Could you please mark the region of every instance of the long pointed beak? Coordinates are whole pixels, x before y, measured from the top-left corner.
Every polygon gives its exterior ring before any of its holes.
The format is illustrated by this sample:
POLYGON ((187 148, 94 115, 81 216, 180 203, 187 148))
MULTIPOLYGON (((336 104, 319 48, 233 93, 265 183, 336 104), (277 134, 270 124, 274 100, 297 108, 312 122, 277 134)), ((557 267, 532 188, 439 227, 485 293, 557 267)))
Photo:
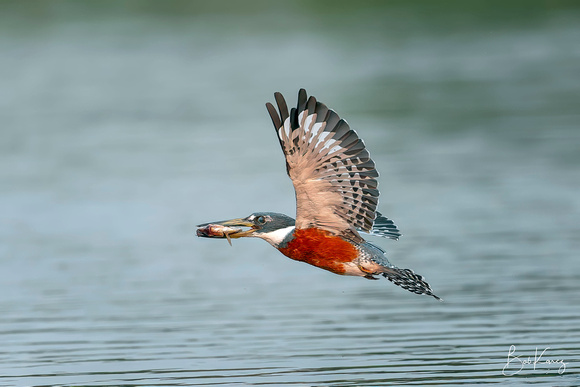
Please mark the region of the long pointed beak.
POLYGON ((237 218, 235 219, 206 223, 198 225, 197 234, 198 237, 216 238, 227 238, 229 242, 231 238, 238 238, 250 236, 256 231, 255 224, 243 218, 237 218), (243 229, 248 227, 250 229, 243 229))

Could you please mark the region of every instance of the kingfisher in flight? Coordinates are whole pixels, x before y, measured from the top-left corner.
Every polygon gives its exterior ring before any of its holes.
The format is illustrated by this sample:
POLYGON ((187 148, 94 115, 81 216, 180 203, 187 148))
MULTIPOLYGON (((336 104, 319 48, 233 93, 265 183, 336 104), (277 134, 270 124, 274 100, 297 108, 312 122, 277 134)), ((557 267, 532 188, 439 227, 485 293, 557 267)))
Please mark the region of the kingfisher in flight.
POLYGON ((377 211, 379 194, 377 178, 378 173, 364 143, 344 119, 301 89, 298 94, 297 106, 289 111, 285 100, 280 92, 274 93, 278 109, 270 103, 266 104, 286 160, 286 169, 295 189, 296 203, 296 220, 284 214, 272 212, 256 212, 247 217, 198 225, 197 236, 212 238, 226 238, 231 243, 232 238, 255 237, 265 240, 287 257, 342 275, 358 276, 375 280, 380 276, 413 293, 431 296, 439 300, 423 277, 409 269, 398 268, 389 262, 383 249, 364 240, 361 233, 397 240, 401 235, 394 223, 377 211))

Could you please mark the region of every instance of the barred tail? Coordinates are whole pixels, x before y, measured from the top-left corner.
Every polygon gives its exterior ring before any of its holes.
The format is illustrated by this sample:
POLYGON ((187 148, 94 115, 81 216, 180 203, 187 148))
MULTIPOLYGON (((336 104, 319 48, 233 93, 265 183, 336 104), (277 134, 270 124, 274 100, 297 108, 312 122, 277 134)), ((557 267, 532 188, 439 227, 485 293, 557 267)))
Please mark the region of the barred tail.
POLYGON ((443 300, 434 294, 430 286, 421 275, 415 273, 409 269, 402 269, 392 266, 382 273, 383 276, 396 285, 400 286, 404 289, 417 294, 422 295, 422 294, 432 296, 438 300, 442 301, 443 300))

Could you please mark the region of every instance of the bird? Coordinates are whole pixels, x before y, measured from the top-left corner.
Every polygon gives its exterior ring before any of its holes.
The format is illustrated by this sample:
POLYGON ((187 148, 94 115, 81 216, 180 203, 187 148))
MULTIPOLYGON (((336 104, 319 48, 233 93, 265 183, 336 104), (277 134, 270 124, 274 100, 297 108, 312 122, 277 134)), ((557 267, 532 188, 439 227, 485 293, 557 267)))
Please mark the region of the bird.
POLYGON ((313 96, 308 97, 306 89, 299 89, 297 106, 289 111, 285 98, 279 91, 274 94, 277 107, 268 102, 266 107, 273 124, 286 161, 286 171, 293 183, 296 199, 296 218, 274 212, 256 212, 246 217, 200 224, 197 230, 198 237, 227 238, 231 245, 231 238, 254 237, 263 239, 286 256, 294 260, 304 262, 339 275, 358 276, 373 280, 383 277, 407 291, 441 300, 422 276, 409 269, 401 269, 390 263, 383 249, 365 240, 360 233, 398 240, 402 234, 392 220, 384 216, 377 210, 379 194, 377 178, 379 174, 363 141, 344 119, 313 96))

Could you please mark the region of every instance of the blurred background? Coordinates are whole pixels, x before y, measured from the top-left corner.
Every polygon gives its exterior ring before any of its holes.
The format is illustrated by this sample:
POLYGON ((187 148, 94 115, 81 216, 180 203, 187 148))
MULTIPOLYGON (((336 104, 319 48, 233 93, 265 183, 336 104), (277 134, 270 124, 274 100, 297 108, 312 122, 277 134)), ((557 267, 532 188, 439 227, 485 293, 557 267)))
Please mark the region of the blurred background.
POLYGON ((0 1, 0 384, 5 385, 360 385, 446 385, 477 384, 573 386, 580 384, 580 112, 580 7, 576 1, 146 1, 0 1), (292 106, 301 87, 341 114, 365 141, 380 172, 381 211, 396 222, 404 236, 398 241, 370 239, 387 250, 392 263, 424 274, 444 303, 403 291, 387 282, 341 277, 289 260, 260 240, 222 241, 195 238, 195 224, 248 215, 255 211, 295 212, 294 194, 265 104, 280 90, 292 106), (511 344, 522 359, 548 348, 536 368, 507 357, 511 344), (566 366, 547 364, 544 360, 562 360, 566 366))

